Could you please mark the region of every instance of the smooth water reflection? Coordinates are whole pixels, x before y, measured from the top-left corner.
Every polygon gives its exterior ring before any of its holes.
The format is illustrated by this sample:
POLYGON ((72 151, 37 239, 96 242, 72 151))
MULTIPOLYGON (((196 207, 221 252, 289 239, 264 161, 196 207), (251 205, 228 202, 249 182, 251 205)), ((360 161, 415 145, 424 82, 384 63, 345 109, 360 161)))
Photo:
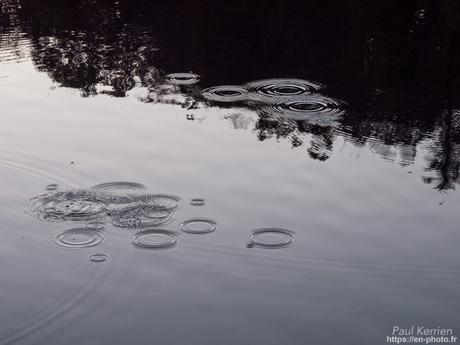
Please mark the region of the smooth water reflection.
POLYGON ((97 344, 311 344, 372 344, 385 341, 395 323, 457 328, 459 292, 458 174, 460 163, 460 104, 458 94, 458 11, 453 1, 389 3, 385 1, 348 3, 232 4, 205 1, 182 4, 132 1, 76 1, 64 4, 43 0, 2 0, 0 28, 0 171, 1 261, 3 282, 0 344, 97 344))

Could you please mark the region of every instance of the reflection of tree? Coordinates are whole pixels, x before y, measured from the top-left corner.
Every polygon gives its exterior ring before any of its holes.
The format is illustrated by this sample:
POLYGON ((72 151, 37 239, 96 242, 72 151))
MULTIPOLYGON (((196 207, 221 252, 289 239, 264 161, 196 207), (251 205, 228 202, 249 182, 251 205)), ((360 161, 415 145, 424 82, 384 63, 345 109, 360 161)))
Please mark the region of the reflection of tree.
POLYGON ((0 61, 12 61, 16 62, 25 59, 26 55, 26 48, 27 42, 24 38, 24 34, 21 29, 20 12, 20 5, 19 0, 5 0, 0 2, 0 61))
POLYGON ((0 3, 0 27, 18 27, 20 24, 19 12, 20 8, 20 0, 2 0, 0 3))
POLYGON ((82 0, 60 4, 47 4, 46 0, 29 3, 25 1, 22 12, 24 19, 31 28, 33 45, 32 58, 38 70, 48 73, 51 78, 62 86, 80 89, 83 97, 97 94, 99 89, 103 89, 102 93, 109 94, 116 97, 122 97, 138 83, 143 84, 151 82, 152 70, 155 70, 155 63, 157 52, 156 43, 151 29, 135 23, 124 22, 119 2, 113 1, 96 1, 82 0))
POLYGON ((332 127, 321 126, 312 124, 305 120, 294 120, 275 118, 260 114, 254 128, 260 141, 263 141, 270 138, 274 138, 278 139, 282 138, 286 138, 290 141, 293 148, 299 147, 303 145, 308 135, 309 147, 307 150, 308 154, 311 158, 323 161, 328 159, 332 152, 334 135, 335 131, 332 127))
MULTIPOLYGON (((438 118, 448 101, 458 109, 460 45, 460 6, 457 0, 414 0, 390 2, 386 0, 343 2, 279 2, 271 6, 256 2, 231 3, 206 0, 177 3, 136 0, 78 0, 61 3, 54 0, 25 1, 20 6, 20 0, 2 0, 0 26, 20 27, 22 19, 30 30, 32 59, 37 68, 62 86, 79 89, 84 97, 100 94, 122 97, 139 87, 142 94, 135 94, 144 103, 170 103, 191 111, 204 106, 198 86, 180 86, 165 82, 162 69, 174 72, 194 70, 205 75, 203 79, 210 86, 222 84, 238 84, 262 78, 291 76, 322 81, 329 85, 328 92, 350 102, 352 108, 337 127, 319 126, 308 122, 271 117, 260 113, 255 121, 234 112, 226 117, 234 128, 253 128, 260 141, 270 138, 288 140, 294 148, 305 148, 309 157, 326 161, 332 153, 334 137, 339 135, 359 146, 367 145, 377 154, 393 162, 399 156, 401 165, 411 164, 426 133, 435 133, 440 138, 433 143, 427 169, 433 176, 426 177, 425 182, 436 183, 439 190, 453 188, 458 179, 459 166, 457 112, 447 112, 440 126, 438 118)), ((20 41, 20 28, 13 37, 20 41)))
MULTIPOLYGON (((119 32, 105 35, 89 30, 52 37, 40 37, 34 38, 34 49, 32 54, 33 60, 39 70, 48 73, 51 78, 63 86, 81 89, 83 97, 98 94, 97 83, 112 88, 102 92, 117 97, 122 97, 138 83, 144 84, 152 81, 152 71, 156 71, 153 65, 155 52, 152 36, 139 27, 123 26, 119 32)), ((110 24, 105 30, 110 30, 110 24)))
POLYGON ((443 117, 443 122, 440 126, 438 137, 430 149, 432 154, 427 159, 428 162, 427 171, 433 173, 434 176, 427 176, 423 178, 426 183, 435 183, 438 190, 455 189, 455 183, 459 183, 460 154, 460 110, 455 111, 446 111, 443 117))

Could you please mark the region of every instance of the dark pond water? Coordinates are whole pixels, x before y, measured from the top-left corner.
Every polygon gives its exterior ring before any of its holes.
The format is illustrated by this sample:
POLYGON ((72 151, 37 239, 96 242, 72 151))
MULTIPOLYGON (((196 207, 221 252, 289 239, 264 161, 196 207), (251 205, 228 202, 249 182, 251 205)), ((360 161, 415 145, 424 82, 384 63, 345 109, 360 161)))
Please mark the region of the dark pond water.
POLYGON ((0 344, 377 344, 384 344, 394 325, 453 328, 459 337, 460 279, 459 183, 460 145, 460 6, 455 0, 383 1, 291 1, 287 3, 202 1, 175 2, 90 0, 83 1, 1 0, 0 33, 0 265, 1 273, 0 344))

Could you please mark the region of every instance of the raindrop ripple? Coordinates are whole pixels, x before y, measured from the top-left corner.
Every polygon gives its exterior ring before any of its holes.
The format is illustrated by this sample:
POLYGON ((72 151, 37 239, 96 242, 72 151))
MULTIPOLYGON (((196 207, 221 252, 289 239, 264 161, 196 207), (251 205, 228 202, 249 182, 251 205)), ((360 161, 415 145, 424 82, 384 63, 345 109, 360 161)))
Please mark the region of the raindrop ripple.
POLYGON ((127 193, 139 193, 144 192, 148 188, 140 183, 119 181, 120 182, 109 182, 96 185, 90 188, 91 190, 109 194, 116 194, 114 195, 120 194, 124 195, 127 193))
POLYGON ((217 230, 218 229, 218 225, 214 220, 206 218, 194 218, 185 221, 180 224, 179 227, 181 230, 187 233, 194 234, 204 234, 213 232, 217 230), (204 225, 204 227, 201 226, 204 225))
POLYGON ((322 86, 319 84, 300 79, 293 79, 282 78, 278 79, 269 79, 254 81, 244 85, 249 90, 251 99, 264 102, 271 101, 274 99, 295 97, 313 94, 321 90, 322 86))
POLYGON ((137 233, 132 237, 132 241, 133 245, 140 248, 149 249, 162 249, 171 248, 177 245, 179 238, 176 232, 168 230, 160 229, 147 229, 137 233))
POLYGON ((315 124, 331 124, 336 122, 344 113, 343 105, 338 101, 332 98, 316 95, 309 97, 305 97, 301 99, 290 99, 269 105, 267 105, 261 109, 262 113, 277 117, 288 118, 296 120, 306 120, 315 124))
POLYGON ((70 248, 82 248, 93 247, 102 243, 106 240, 105 233, 93 229, 85 228, 73 228, 54 234, 51 239, 51 243, 61 247, 70 248))
POLYGON ((211 87, 206 89, 202 91, 202 96, 208 100, 218 102, 235 102, 244 101, 248 100, 248 90, 242 86, 230 85, 224 85, 222 86, 211 87))
POLYGON ((104 262, 108 260, 108 255, 104 254, 98 253, 97 254, 93 254, 89 256, 89 260, 92 262, 99 263, 104 262))
POLYGON ((172 73, 165 76, 166 80, 172 84, 179 85, 191 85, 199 82, 201 77, 199 75, 191 73, 172 73))
POLYGON ((278 228, 263 228, 261 229, 257 229, 251 232, 248 243, 248 247, 256 247, 273 249, 276 248, 283 248, 291 245, 294 239, 294 231, 278 228), (278 237, 273 241, 269 241, 263 238, 266 234, 267 235, 278 237))
POLYGON ((82 190, 61 192, 43 194, 39 196, 29 199, 25 204, 26 212, 32 216, 41 220, 56 221, 87 221, 97 219, 104 216, 105 211, 104 204, 96 194, 82 190))

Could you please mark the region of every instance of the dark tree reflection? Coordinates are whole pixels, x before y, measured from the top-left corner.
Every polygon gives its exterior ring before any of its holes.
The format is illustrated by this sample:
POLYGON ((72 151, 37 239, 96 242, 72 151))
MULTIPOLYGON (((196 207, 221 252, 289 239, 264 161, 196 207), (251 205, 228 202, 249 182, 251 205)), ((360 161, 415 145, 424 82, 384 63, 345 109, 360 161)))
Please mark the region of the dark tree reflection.
MULTIPOLYGON (((261 142, 270 138, 288 141, 294 150, 304 150, 309 158, 325 161, 333 154, 333 144, 338 136, 358 146, 368 145, 377 155, 405 166, 415 161, 420 143, 431 139, 424 181, 441 190, 453 189, 457 183, 460 158, 458 150, 459 139, 458 110, 460 106, 460 4, 457 0, 418 0, 396 1, 381 0, 327 1, 297 1, 269 3, 240 1, 230 2, 203 0, 157 2, 141 0, 78 0, 65 2, 56 0, 3 0, 1 10, 2 46, 7 45, 12 54, 20 55, 23 36, 27 35, 32 45, 30 51, 34 65, 61 86, 78 89, 84 97, 102 94, 122 98, 139 85, 145 92, 137 98, 144 103, 167 103, 179 105, 188 110, 213 105, 199 97, 203 87, 227 84, 239 85, 252 80, 280 77, 293 77, 319 81, 328 85, 327 94, 349 102, 348 111, 336 126, 321 126, 310 122, 267 115, 256 109, 257 119, 249 119, 235 112, 225 118, 235 128, 253 130, 261 142), (178 86, 164 81, 165 72, 191 72, 203 75, 202 83, 194 86, 178 86)), ((186 119, 194 119, 194 114, 188 114, 186 119)))
MULTIPOLYGON (((90 30, 66 33, 61 36, 47 37, 34 37, 33 41, 34 47, 32 58, 38 69, 49 74, 51 78, 62 86, 80 89, 83 97, 98 94, 97 83, 111 88, 101 91, 116 97, 122 97, 138 83, 144 84, 152 82, 156 72, 154 65, 156 50, 152 35, 141 28, 130 26, 121 26, 119 31, 102 36, 90 30)), ((108 26, 107 31, 114 27, 108 26)))
POLYGON ((430 148, 431 155, 427 157, 427 161, 428 165, 426 171, 432 173, 424 178, 425 183, 435 184, 435 188, 441 191, 451 189, 455 189, 455 183, 459 183, 460 153, 460 110, 453 111, 449 109, 441 119, 442 123, 440 125, 436 139, 430 148))
POLYGON ((155 67, 158 49, 152 29, 135 23, 128 23, 123 20, 122 8, 118 2, 108 1, 91 1, 87 0, 61 4, 50 4, 46 1, 34 1, 25 3, 23 12, 26 22, 31 28, 33 46, 32 59, 39 70, 45 72, 61 86, 79 89, 84 97, 99 93, 98 86, 104 86, 101 92, 117 97, 122 97, 138 83, 144 84, 149 82, 155 67))

